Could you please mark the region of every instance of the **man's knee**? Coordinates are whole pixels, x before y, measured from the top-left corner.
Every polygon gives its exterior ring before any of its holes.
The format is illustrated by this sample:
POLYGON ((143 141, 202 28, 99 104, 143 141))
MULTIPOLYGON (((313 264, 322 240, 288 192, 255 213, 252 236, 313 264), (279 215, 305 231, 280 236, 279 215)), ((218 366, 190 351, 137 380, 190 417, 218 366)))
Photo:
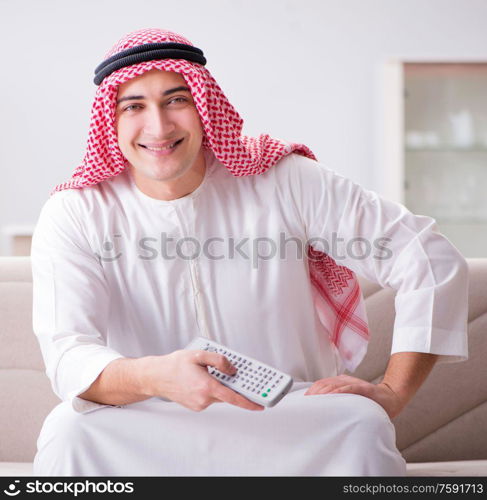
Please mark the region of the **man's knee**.
POLYGON ((62 412, 59 413, 50 425, 50 430, 67 442, 75 441, 78 436, 80 435, 89 415, 90 414, 82 414, 73 410, 69 404, 66 404, 62 412))
POLYGON ((338 395, 328 395, 335 400, 334 406, 337 413, 335 416, 338 422, 348 426, 350 431, 360 436, 364 441, 375 438, 374 436, 386 435, 394 433, 394 427, 388 415, 383 407, 373 400, 364 396, 353 394, 342 394, 338 395))
POLYGON ((70 457, 76 455, 76 451, 83 442, 83 431, 85 424, 82 419, 87 416, 76 412, 73 410, 70 403, 64 402, 55 407, 47 417, 42 427, 37 443, 37 451, 34 461, 34 471, 35 475, 47 476, 54 475, 70 475, 69 465, 71 461, 70 457))
POLYGON ((346 404, 347 411, 351 412, 351 425, 350 429, 356 438, 357 443, 366 448, 371 449, 375 446, 383 444, 390 446, 395 446, 395 429, 385 409, 378 403, 368 397, 357 395, 350 395, 346 404))
POLYGON ((78 451, 83 445, 87 443, 87 431, 90 426, 96 425, 95 412, 82 414, 73 410, 70 402, 64 402, 59 405, 49 414, 44 423, 37 442, 38 454, 46 454, 52 456, 67 456, 78 451))
POLYGON ((378 403, 372 399, 364 396, 352 394, 351 397, 351 403, 357 415, 360 415, 361 420, 370 425, 382 425, 390 423, 390 419, 384 408, 378 403))

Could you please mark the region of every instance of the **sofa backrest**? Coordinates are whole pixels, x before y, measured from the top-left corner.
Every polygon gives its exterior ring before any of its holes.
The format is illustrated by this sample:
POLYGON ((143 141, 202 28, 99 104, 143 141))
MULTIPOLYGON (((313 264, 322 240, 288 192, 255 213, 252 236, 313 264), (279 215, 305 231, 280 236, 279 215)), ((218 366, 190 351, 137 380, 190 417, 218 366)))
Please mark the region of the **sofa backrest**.
POLYGON ((36 441, 45 417, 59 401, 52 391, 49 380, 44 372, 44 365, 37 340, 32 329, 32 277, 29 257, 0 257, 0 430, 0 461, 17 462, 32 462, 36 449, 36 441))
MULTIPOLYGON (((408 462, 418 462, 481 459, 487 459, 487 362, 487 259, 469 259, 470 279, 469 304, 469 360, 465 362, 437 365, 421 388, 402 413, 393 420, 396 430, 398 448, 408 462)), ((52 391, 46 375, 38 344, 32 330, 32 277, 29 257, 0 257, 0 395, 0 461, 17 462, 31 462, 36 452, 36 441, 45 417, 59 401, 52 391)), ((353 375, 372 382, 378 382, 384 374, 390 355, 394 316, 394 291, 382 288, 376 284, 361 280, 371 332, 371 339, 366 357, 353 375)))
MULTIPOLYGON (((487 357, 487 259, 467 259, 469 270, 469 298, 468 331, 469 360, 462 362, 437 364, 408 405, 393 421, 396 428, 397 445, 407 462, 428 462, 483 459, 487 458, 487 357)), ((395 290, 382 289, 379 285, 360 279, 365 300, 371 335, 371 339, 366 358, 352 375, 373 382, 380 382, 386 369, 391 350, 393 326, 395 314, 394 306, 395 290)))

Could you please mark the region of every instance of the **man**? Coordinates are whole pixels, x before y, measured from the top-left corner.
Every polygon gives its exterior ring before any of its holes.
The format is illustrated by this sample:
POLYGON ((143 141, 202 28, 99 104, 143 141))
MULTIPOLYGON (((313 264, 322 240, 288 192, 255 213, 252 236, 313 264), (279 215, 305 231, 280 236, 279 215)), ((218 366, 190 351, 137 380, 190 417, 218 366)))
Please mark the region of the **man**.
POLYGON ((240 137, 242 121, 205 68, 203 53, 181 36, 159 30, 142 30, 123 37, 96 70, 97 90, 86 157, 69 182, 56 187, 42 211, 33 239, 34 326, 54 391, 63 401, 48 416, 39 437, 33 472, 43 475, 405 475, 405 462, 395 445, 395 431, 390 419, 398 415, 426 378, 435 362, 459 361, 467 357, 466 328, 467 267, 464 259, 438 231, 432 218, 413 215, 403 207, 384 200, 318 164, 306 147, 262 136, 258 139, 240 137), (382 284, 398 289, 392 354, 384 379, 377 385, 343 374, 345 367, 354 368, 363 356, 367 333, 357 281, 348 268, 382 284), (183 349, 197 335, 208 337, 292 375, 296 384, 277 406, 268 410, 219 383, 207 373, 207 365, 232 375, 236 370, 223 355, 183 349), (373 243, 385 238, 387 247, 381 255, 345 252, 339 265, 327 255, 331 240, 350 242, 354 238, 373 243), (284 245, 285 254, 261 253, 261 242, 271 246, 274 241, 284 245), (299 242, 314 243, 305 256, 299 242))

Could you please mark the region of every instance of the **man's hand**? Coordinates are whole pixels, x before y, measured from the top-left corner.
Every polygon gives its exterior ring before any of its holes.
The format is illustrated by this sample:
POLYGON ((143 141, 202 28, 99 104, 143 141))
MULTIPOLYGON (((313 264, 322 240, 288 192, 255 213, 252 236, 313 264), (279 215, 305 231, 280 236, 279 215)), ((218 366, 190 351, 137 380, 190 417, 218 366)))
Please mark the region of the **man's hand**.
POLYGON ((321 379, 317 381, 306 391, 305 395, 334 394, 347 393, 361 395, 369 398, 375 401, 383 407, 391 419, 398 415, 404 407, 406 403, 394 392, 390 386, 384 383, 373 384, 358 378, 346 375, 340 375, 338 376, 321 379))
POLYGON ((180 404, 191 410, 200 411, 205 409, 211 404, 217 402, 225 402, 249 410, 263 410, 264 407, 253 402, 222 384, 209 374, 206 367, 211 366, 228 375, 236 374, 236 369, 224 355, 200 350, 177 350, 166 356, 151 356, 146 359, 146 376, 144 380, 148 380, 150 396, 162 396, 180 404))

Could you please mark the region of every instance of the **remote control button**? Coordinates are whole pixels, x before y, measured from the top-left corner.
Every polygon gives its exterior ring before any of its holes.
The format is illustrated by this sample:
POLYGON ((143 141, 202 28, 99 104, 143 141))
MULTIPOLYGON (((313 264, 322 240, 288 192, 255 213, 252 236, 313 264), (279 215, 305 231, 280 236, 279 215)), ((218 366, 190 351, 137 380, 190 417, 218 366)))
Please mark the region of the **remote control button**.
POLYGON ((267 393, 262 393, 261 396, 263 397, 267 397, 267 393))

